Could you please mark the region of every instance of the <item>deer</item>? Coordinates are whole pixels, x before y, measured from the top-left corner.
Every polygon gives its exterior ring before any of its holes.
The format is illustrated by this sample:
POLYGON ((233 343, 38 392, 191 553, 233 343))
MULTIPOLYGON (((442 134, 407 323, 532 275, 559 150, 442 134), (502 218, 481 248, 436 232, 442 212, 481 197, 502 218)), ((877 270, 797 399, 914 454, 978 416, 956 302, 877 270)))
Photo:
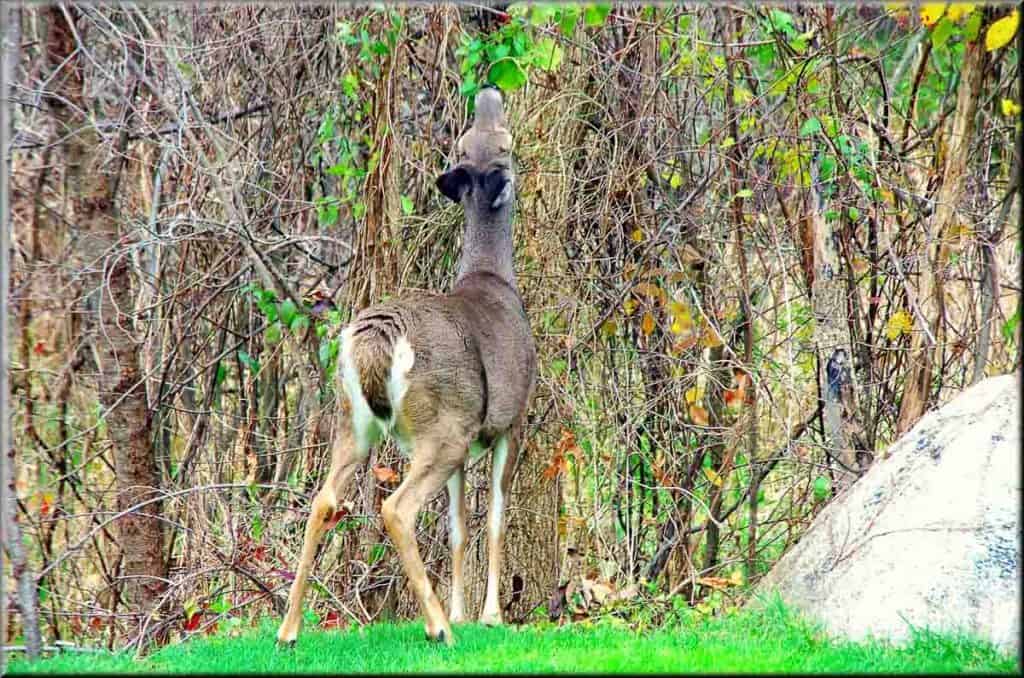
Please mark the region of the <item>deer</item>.
POLYGON ((503 624, 499 593, 506 505, 536 380, 536 348, 524 304, 516 283, 513 261, 512 212, 516 185, 511 154, 512 142, 499 89, 489 86, 477 92, 472 126, 455 143, 455 163, 434 182, 443 196, 462 206, 464 215, 463 243, 454 283, 448 293, 412 292, 363 309, 340 331, 339 412, 327 478, 313 500, 300 556, 277 641, 286 647, 295 644, 302 621, 302 601, 320 540, 334 518, 347 485, 376 443, 388 435, 410 462, 403 481, 381 505, 380 514, 425 621, 426 639, 453 645, 452 623, 466 622, 463 570, 466 544, 465 471, 472 442, 491 454, 492 467, 487 522, 487 584, 479 622, 491 626, 503 624), (415 536, 417 512, 445 485, 449 496, 449 541, 452 565, 448 615, 444 610, 427 577, 415 536))

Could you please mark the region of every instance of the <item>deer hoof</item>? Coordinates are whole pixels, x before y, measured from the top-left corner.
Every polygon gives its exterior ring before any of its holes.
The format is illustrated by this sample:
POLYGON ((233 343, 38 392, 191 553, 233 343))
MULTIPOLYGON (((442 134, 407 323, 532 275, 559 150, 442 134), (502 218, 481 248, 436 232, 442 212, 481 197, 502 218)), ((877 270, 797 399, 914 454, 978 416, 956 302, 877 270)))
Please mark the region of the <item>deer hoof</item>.
POLYGON ((297 631, 290 631, 282 626, 279 630, 276 637, 277 645, 280 648, 294 648, 296 644, 297 631))
POLYGON ((500 614, 485 614, 480 615, 479 623, 485 626, 492 627, 502 626, 503 622, 500 614))
POLYGON ((428 630, 425 635, 428 641, 443 644, 450 647, 454 644, 454 639, 453 635, 449 629, 441 628, 436 633, 432 633, 428 630))

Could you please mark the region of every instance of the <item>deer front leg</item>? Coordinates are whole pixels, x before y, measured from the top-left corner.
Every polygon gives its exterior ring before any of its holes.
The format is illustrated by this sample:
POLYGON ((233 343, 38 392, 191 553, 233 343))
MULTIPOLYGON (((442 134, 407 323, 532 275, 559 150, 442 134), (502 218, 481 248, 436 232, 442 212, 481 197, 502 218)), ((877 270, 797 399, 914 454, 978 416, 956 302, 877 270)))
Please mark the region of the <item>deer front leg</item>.
POLYGON ((366 449, 358 450, 350 432, 346 427, 336 436, 332 458, 332 462, 326 482, 315 497, 306 526, 301 556, 290 591, 287 611, 277 633, 278 643, 294 644, 302 623, 302 602, 318 545, 331 519, 338 509, 341 495, 353 475, 356 468, 366 457, 366 449))
POLYGON ((492 478, 488 517, 488 567, 486 592, 480 622, 490 627, 502 624, 502 616, 499 600, 499 588, 505 527, 504 512, 511 483, 511 474, 518 448, 518 436, 513 431, 501 437, 496 443, 492 455, 492 478))
POLYGON ((465 621, 464 576, 464 563, 466 539, 464 468, 460 465, 449 479, 447 484, 449 497, 449 528, 452 564, 452 572, 449 607, 449 623, 459 623, 465 621))

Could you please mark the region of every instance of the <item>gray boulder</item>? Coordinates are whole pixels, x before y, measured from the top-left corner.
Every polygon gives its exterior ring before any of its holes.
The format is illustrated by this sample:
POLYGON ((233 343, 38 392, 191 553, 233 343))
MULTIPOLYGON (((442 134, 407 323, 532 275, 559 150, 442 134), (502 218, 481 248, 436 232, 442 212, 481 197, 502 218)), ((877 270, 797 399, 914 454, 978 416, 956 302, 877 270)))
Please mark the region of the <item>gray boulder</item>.
POLYGON ((1017 653, 1020 633, 1020 375, 1012 374, 987 379, 964 391, 945 406, 930 412, 857 482, 823 509, 801 540, 787 552, 758 586, 757 600, 777 590, 785 602, 822 622, 830 632, 857 640, 870 636, 899 642, 908 639, 912 627, 966 632, 1017 653))

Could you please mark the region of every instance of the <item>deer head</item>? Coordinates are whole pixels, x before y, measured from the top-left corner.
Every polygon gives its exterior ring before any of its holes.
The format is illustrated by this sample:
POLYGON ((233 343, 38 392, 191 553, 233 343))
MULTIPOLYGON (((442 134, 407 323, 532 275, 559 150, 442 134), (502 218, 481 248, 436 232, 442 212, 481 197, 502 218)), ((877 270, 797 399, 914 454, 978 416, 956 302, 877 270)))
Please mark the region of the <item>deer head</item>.
POLYGON ((436 184, 440 191, 450 199, 463 204, 468 221, 489 220, 498 212, 511 205, 514 192, 514 176, 511 163, 512 137, 507 127, 500 90, 487 86, 476 95, 474 121, 472 125, 456 144, 456 164, 437 179, 436 184))

